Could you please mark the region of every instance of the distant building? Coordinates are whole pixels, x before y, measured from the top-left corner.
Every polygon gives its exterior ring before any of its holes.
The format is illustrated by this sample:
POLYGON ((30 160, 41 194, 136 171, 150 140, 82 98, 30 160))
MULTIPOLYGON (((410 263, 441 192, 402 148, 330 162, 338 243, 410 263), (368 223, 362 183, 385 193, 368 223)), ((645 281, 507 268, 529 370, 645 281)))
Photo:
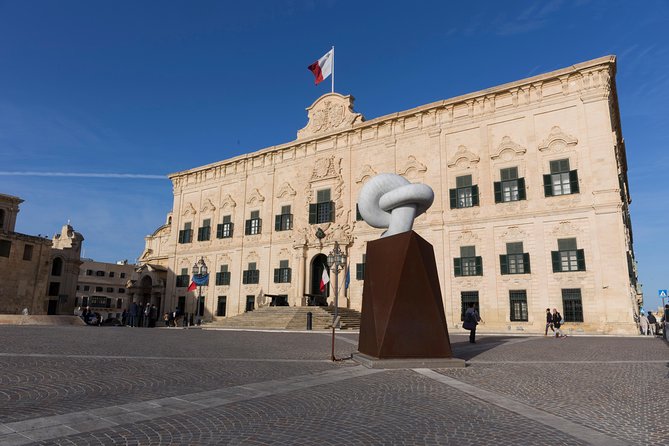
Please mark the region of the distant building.
MULTIPOLYGON (((308 294, 317 295, 326 257, 337 241, 349 258, 350 287, 342 274, 340 305, 360 310, 364 281, 366 241, 378 238, 381 231, 370 227, 357 217, 356 200, 361 186, 377 173, 390 172, 430 185, 436 194, 433 206, 415 222, 414 230, 433 245, 449 327, 459 328, 468 302, 477 304, 487 330, 540 332, 544 330, 546 308, 559 308, 567 322, 566 328, 585 333, 636 333, 635 319, 641 299, 634 256, 625 146, 622 134, 615 80, 615 57, 609 56, 577 64, 563 69, 366 121, 353 107, 353 97, 332 93, 320 97, 308 109, 308 125, 297 132, 297 140, 171 175, 175 204, 164 225, 148 236, 135 281, 144 291, 131 290, 134 300, 150 299, 166 308, 180 307, 189 312, 195 312, 195 293, 188 291, 193 265, 202 257, 211 272, 200 303, 206 320, 237 315, 258 306, 279 303, 306 305, 308 294)), ((333 296, 331 281, 324 295, 333 296)))
POLYGON ((54 235, 52 239, 51 264, 47 293, 49 300, 48 314, 73 314, 79 270, 82 244, 84 237, 73 229, 68 223, 61 228, 61 232, 54 235))
POLYGON ((128 309, 130 302, 130 296, 126 291, 126 286, 134 272, 135 266, 126 262, 128 261, 113 263, 98 262, 91 259, 83 259, 78 269, 78 282, 74 304, 75 309, 89 307, 92 311, 100 313, 103 319, 114 318, 120 319, 124 309, 128 309))

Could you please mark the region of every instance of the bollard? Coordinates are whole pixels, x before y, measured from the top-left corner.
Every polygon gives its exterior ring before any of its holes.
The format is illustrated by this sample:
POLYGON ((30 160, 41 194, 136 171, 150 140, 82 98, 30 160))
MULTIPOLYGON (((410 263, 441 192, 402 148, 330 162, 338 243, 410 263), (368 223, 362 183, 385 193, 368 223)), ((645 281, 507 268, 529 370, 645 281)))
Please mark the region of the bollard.
POLYGON ((311 312, 307 312, 307 324, 306 329, 308 330, 312 330, 313 313, 311 312))

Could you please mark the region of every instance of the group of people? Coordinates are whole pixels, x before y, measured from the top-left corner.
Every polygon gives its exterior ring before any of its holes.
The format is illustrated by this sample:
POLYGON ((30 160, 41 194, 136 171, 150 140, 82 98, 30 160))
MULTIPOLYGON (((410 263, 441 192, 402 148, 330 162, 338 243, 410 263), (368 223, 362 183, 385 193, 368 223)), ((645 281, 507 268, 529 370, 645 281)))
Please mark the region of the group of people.
POLYGON ((180 326, 185 328, 185 327, 197 325, 199 326, 201 323, 201 319, 199 318, 194 319, 194 315, 191 313, 187 313, 181 314, 178 308, 171 312, 167 312, 163 314, 163 320, 166 327, 176 327, 180 326))
POLYGON ((548 330, 550 329, 554 334, 556 338, 565 338, 568 336, 562 332, 561 327, 564 323, 564 319, 557 309, 555 307, 551 312, 550 308, 546 308, 546 317, 545 336, 548 336, 548 330))
POLYGON ((669 304, 666 304, 660 320, 658 321, 657 317, 651 312, 648 312, 647 315, 642 311, 638 318, 639 329, 640 329, 642 335, 648 336, 648 335, 652 336, 659 335, 661 330, 665 339, 669 342, 669 336, 667 328, 669 324, 669 304))
POLYGON ((144 305, 133 302, 130 305, 128 309, 123 311, 122 316, 122 324, 132 327, 155 327, 158 319, 159 311, 156 305, 152 305, 148 302, 144 305))

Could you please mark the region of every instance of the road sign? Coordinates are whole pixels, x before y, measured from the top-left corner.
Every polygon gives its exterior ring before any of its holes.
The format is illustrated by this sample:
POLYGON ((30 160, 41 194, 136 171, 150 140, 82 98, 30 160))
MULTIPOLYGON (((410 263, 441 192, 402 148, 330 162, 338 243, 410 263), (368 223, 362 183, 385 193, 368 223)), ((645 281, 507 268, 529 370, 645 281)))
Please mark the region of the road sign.
POLYGON ((659 297, 662 298, 667 298, 668 296, 668 290, 664 289, 665 290, 658 290, 659 297))

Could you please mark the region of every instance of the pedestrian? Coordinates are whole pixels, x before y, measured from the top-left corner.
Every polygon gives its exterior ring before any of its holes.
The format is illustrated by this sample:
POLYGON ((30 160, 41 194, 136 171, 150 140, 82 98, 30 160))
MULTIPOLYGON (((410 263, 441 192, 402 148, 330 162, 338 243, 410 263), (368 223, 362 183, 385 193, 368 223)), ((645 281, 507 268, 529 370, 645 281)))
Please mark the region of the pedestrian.
POLYGON ((169 318, 170 320, 169 313, 165 312, 163 315, 163 319, 165 327, 169 327, 170 325, 169 318))
POLYGON ((176 326, 175 325, 175 312, 172 312, 172 311, 168 313, 168 327, 176 326))
POLYGON ((143 327, 148 328, 149 326, 150 317, 151 309, 150 304, 147 302, 143 311, 143 327))
POLYGON ((463 328, 470 331, 469 342, 472 343, 476 343, 475 339, 476 327, 481 320, 479 314, 476 310, 473 302, 470 302, 466 311, 464 315, 463 328))
POLYGON ((553 326, 555 329, 555 337, 558 338, 566 338, 567 336, 568 335, 564 335, 561 329, 562 324, 564 323, 563 319, 561 315, 555 307, 553 310, 552 318, 553 322, 553 326))
POLYGON ((640 319, 640 327, 641 333, 642 335, 646 335, 648 334, 649 326, 649 321, 645 314, 641 312, 640 319))
POLYGON ((130 306, 129 313, 129 326, 131 327, 135 327, 137 322, 138 308, 138 307, 136 302, 132 302, 130 306))
POLYGON ((662 318, 663 322, 663 332, 665 340, 669 342, 669 304, 665 304, 664 314, 662 318))
POLYGON ((649 327, 650 335, 655 336, 657 332, 657 320, 655 316, 654 316, 652 312, 648 312, 648 314, 647 318, 649 322, 649 327))
POLYGON ((127 309, 124 309, 122 313, 122 321, 121 321, 124 326, 127 324, 127 320, 128 314, 127 309))
POLYGON ((545 336, 547 336, 548 328, 549 330, 550 327, 551 331, 555 332, 554 328, 553 327, 553 321, 551 312, 550 308, 546 308, 546 319, 545 336))
POLYGON ((157 306, 156 305, 152 305, 150 311, 150 322, 149 326, 153 328, 155 328, 157 319, 158 320, 159 315, 157 306))

